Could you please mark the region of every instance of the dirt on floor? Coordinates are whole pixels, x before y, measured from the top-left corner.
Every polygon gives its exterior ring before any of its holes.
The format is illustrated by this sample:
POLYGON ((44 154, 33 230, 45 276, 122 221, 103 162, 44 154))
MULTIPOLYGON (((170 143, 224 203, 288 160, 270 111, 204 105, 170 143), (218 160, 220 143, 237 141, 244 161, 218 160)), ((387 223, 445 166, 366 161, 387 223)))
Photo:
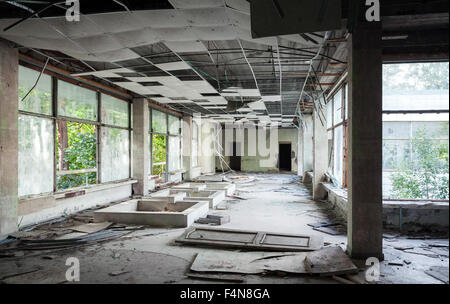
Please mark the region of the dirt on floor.
MULTIPOLYGON (((79 283, 230 283, 219 278, 213 281, 203 278, 189 277, 189 269, 197 254, 201 252, 241 252, 241 250, 200 247, 177 244, 173 241, 183 233, 186 229, 166 229, 118 224, 112 224, 96 232, 83 232, 83 225, 93 221, 93 210, 87 210, 80 213, 22 230, 0 244, 0 282, 5 283, 61 283, 70 284, 78 282, 68 282, 66 274, 70 269, 74 257, 79 262, 80 272, 79 283)), ((237 184, 236 193, 220 204, 216 210, 209 210, 211 215, 228 215, 231 221, 219 227, 227 228, 297 234, 319 235, 324 238, 325 246, 340 246, 345 250, 347 241, 345 223, 325 201, 312 201, 310 186, 301 183, 300 177, 289 174, 250 174, 252 181, 237 184), (319 222, 334 223, 325 229, 316 226, 319 222)), ((380 264, 380 279, 370 283, 429 283, 433 284, 448 283, 449 243, 448 236, 444 237, 433 235, 404 235, 394 231, 385 231, 383 244, 384 260, 380 264)), ((286 273, 266 273, 262 275, 244 275, 241 282, 259 284, 284 284, 293 283, 342 284, 343 282, 331 277, 317 277, 309 275, 290 275, 286 273)), ((365 261, 353 261, 360 269, 356 281, 367 284, 365 261)), ((234 176, 247 176, 243 172, 234 176)), ((200 227, 209 227, 201 224, 193 224, 200 227)))

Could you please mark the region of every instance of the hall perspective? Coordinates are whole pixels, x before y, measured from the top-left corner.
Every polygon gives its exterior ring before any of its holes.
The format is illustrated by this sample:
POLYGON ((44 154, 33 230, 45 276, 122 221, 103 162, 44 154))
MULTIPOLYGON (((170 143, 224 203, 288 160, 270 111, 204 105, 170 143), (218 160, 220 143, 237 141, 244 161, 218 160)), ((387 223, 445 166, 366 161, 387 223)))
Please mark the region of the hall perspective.
POLYGON ((345 0, 298 1, 280 0, 125 0, 35 1, 0 1, 0 283, 13 284, 141 283, 166 284, 232 283, 243 284, 449 284, 449 63, 448 47, 449 1, 434 0, 388 0, 373 1, 345 0), (80 268, 68 276, 68 261, 76 260, 80 268))

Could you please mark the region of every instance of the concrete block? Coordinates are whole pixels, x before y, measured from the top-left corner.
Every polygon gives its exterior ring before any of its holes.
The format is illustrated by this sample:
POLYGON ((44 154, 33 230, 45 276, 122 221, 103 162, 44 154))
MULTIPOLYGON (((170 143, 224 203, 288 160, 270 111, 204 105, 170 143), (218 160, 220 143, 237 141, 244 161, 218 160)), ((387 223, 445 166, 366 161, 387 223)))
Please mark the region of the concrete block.
POLYGON ((193 200, 189 200, 173 203, 168 202, 159 198, 151 198, 149 199, 140 199, 132 200, 99 210, 94 213, 94 221, 99 222, 106 221, 126 224, 147 225, 155 227, 168 227, 181 228, 188 227, 197 219, 206 215, 208 211, 208 203, 193 200))
POLYGON ((221 202, 225 199, 226 193, 225 195, 226 192, 222 190, 218 190, 220 191, 199 191, 197 192, 193 191, 188 193, 186 198, 183 200, 188 200, 190 199, 202 201, 207 201, 209 204, 209 208, 213 209, 221 202))

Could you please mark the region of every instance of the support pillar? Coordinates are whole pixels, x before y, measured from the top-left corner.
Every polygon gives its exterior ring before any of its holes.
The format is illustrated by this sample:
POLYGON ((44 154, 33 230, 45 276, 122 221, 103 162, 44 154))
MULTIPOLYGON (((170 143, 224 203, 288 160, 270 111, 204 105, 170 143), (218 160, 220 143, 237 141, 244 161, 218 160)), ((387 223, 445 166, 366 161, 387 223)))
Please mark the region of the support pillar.
POLYGON ((323 114, 318 112, 315 109, 313 112, 313 175, 313 199, 318 200, 323 199, 324 192, 320 185, 326 172, 327 172, 328 166, 327 156, 328 154, 328 144, 326 122, 324 118, 326 115, 326 108, 323 108, 323 114))
POLYGON ((365 259, 369 257, 383 258, 382 249, 382 71, 381 22, 367 22, 364 17, 365 9, 360 9, 360 20, 353 30, 348 41, 349 60, 348 75, 349 79, 348 100, 348 183, 348 240, 347 251, 353 259, 365 259))
POLYGON ((0 41, 0 240, 9 234, 18 230, 18 50, 11 47, 5 42, 0 41))
POLYGON ((147 99, 143 98, 138 98, 133 100, 133 178, 139 181, 133 185, 133 193, 136 195, 148 195, 149 189, 150 160, 149 137, 149 108, 147 99))

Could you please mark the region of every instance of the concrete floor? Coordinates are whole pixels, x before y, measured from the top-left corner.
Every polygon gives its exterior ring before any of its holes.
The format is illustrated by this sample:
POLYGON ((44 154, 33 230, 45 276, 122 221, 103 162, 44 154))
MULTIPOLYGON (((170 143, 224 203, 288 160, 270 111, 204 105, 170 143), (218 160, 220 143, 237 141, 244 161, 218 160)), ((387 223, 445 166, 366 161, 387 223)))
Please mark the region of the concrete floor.
MULTIPOLYGON (((2 280, 6 283, 65 283, 65 274, 68 267, 65 263, 68 257, 77 257, 80 261, 80 283, 221 283, 187 278, 186 274, 197 253, 205 251, 224 251, 224 249, 205 248, 175 244, 174 240, 183 233, 184 229, 155 229, 149 228, 137 231, 115 240, 75 249, 68 249, 22 258, 0 259, 0 274, 16 273, 39 267, 38 271, 2 280)), ((231 222, 220 227, 227 228, 270 231, 283 233, 316 234, 322 235, 326 243, 342 246, 345 250, 346 242, 346 235, 333 236, 313 230, 308 224, 327 219, 339 221, 333 214, 326 202, 314 202, 311 197, 309 188, 301 183, 298 176, 287 174, 252 174, 256 179, 252 182, 238 184, 236 194, 247 200, 228 200, 220 205, 227 206, 227 210, 213 210, 210 214, 230 216, 231 222)), ((389 232, 384 240, 385 261, 381 262, 381 275, 379 283, 423 283, 438 284, 442 282, 424 273, 431 266, 441 266, 448 267, 448 239, 411 239, 406 236, 391 237, 396 232, 389 232), (394 247, 414 247, 415 253, 409 253, 394 247), (401 262, 403 266, 388 265, 391 262, 401 262)), ((262 284, 268 283, 275 284, 323 283, 340 284, 333 279, 307 276, 281 275, 246 275, 245 283, 262 284)), ((359 277, 364 279, 364 271, 360 271, 359 277)))

